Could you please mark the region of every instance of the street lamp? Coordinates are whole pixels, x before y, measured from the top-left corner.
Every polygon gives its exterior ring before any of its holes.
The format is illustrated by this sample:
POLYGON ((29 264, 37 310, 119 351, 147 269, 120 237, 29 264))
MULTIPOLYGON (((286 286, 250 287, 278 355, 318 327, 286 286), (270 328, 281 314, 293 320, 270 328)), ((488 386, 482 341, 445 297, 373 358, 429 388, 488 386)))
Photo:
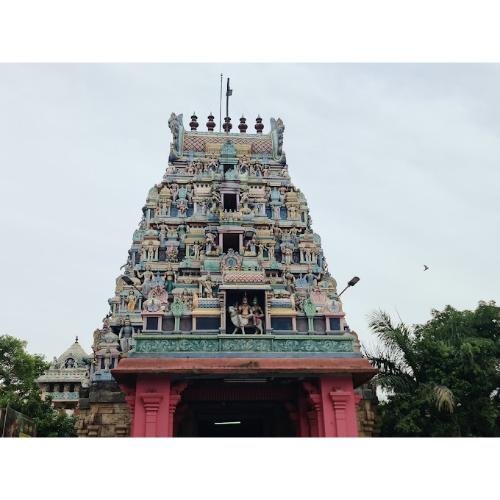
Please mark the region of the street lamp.
POLYGON ((126 284, 131 286, 140 293, 143 298, 145 297, 143 293, 137 288, 131 278, 125 275, 122 275, 121 278, 126 284))
POLYGON ((338 296, 339 297, 350 287, 354 286, 355 285, 360 281, 360 278, 356 276, 354 276, 348 283, 346 287, 342 290, 338 296))

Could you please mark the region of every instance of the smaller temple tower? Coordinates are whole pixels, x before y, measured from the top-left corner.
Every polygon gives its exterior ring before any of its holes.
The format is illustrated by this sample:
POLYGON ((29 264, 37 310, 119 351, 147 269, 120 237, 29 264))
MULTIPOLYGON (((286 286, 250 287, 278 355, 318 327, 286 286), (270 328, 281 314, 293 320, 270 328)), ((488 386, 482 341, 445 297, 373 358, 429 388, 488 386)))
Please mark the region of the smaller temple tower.
POLYGON ((45 399, 50 395, 54 408, 65 410, 68 415, 72 415, 77 408, 82 387, 87 387, 89 383, 90 356, 84 350, 78 342, 78 337, 76 337, 75 342, 62 353, 58 358, 54 357, 49 369, 41 376, 37 380, 42 393, 42 398, 45 399))

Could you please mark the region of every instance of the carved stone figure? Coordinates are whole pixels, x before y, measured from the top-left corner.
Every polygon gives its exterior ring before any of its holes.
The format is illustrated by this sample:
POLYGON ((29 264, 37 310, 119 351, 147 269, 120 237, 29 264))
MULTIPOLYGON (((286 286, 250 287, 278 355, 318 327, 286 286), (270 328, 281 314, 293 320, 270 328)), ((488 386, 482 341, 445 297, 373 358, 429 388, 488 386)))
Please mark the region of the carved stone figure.
POLYGON ((173 137, 173 141, 174 145, 177 145, 180 133, 180 130, 183 125, 183 114, 177 115, 175 113, 171 113, 171 115, 168 121, 168 125, 171 131, 173 137))
POLYGON ((266 247, 268 251, 268 256, 269 260, 274 260, 275 258, 275 245, 274 243, 270 243, 266 245, 266 247))
POLYGON ((179 188, 178 184, 174 182, 174 183, 171 184, 170 189, 173 201, 176 201, 177 197, 177 193, 179 188))
POLYGON ((160 299, 156 296, 151 296, 146 300, 144 301, 143 308, 145 311, 152 312, 156 312, 161 310, 161 308, 162 304, 160 299))
POLYGON ((290 248, 286 246, 285 245, 282 249, 282 263, 286 264, 288 265, 292 263, 293 250, 290 248))
POLYGON ((292 292, 295 291, 296 287, 295 286, 295 278, 292 272, 286 272, 284 276, 287 284, 288 289, 292 292))
POLYGON ((257 242, 255 236, 252 236, 252 238, 248 240, 247 241, 245 245, 245 250, 249 253, 253 255, 257 254, 256 253, 256 246, 257 242))
POLYGON ((258 301, 257 297, 254 297, 252 304, 251 312, 253 316, 253 322, 259 332, 256 332, 262 334, 263 332, 262 324, 262 320, 264 317, 264 313, 261 307, 258 303, 258 301))
POLYGON ((134 292, 131 289, 127 298, 127 308, 129 312, 131 312, 135 311, 135 310, 137 299, 134 292))
POLYGON ((196 168, 194 163, 192 162, 190 163, 189 163, 186 169, 186 173, 189 175, 195 175, 196 171, 196 168))
POLYGON ((206 235, 205 239, 206 245, 205 251, 206 255, 210 255, 214 249, 215 245, 216 247, 215 241, 215 237, 213 233, 209 232, 206 235))
POLYGON ((112 358, 111 351, 108 347, 105 352, 105 354, 103 358, 104 366, 104 370, 105 372, 109 372, 111 364, 112 358))
POLYGON ((275 121, 274 125, 275 129, 276 129, 278 141, 277 148, 277 153, 280 157, 283 151, 282 149, 283 143, 283 138, 285 127, 281 118, 279 118, 275 121))
POLYGON ((233 334, 237 333, 238 329, 245 335, 245 326, 247 326, 251 318, 251 313, 244 315, 238 312, 239 306, 229 306, 228 309, 230 316, 232 322, 235 327, 233 334))
POLYGON ((191 293, 186 289, 184 289, 182 293, 181 298, 182 301, 185 306, 186 310, 190 311, 192 309, 193 303, 193 298, 191 293))
POLYGON ((192 247, 193 251, 193 256, 195 260, 199 260, 200 256, 200 251, 201 247, 200 244, 196 241, 193 245, 192 247))
POLYGON ((165 225, 162 225, 159 232, 160 245, 163 246, 166 240, 167 233, 165 225))
POLYGON ((103 332, 106 333, 110 331, 110 314, 109 314, 105 316, 102 321, 103 323, 103 332))
POLYGON ((124 324, 121 328, 119 334, 119 338, 120 348, 123 353, 125 353, 129 351, 131 347, 131 343, 132 337, 135 332, 134 328, 131 324, 130 319, 126 317, 124 324))
POLYGON ((176 246, 169 246, 167 247, 166 256, 168 261, 171 262, 175 262, 177 261, 178 249, 176 246))
POLYGON ((305 274, 305 278, 309 287, 313 287, 317 285, 317 279, 316 275, 312 273, 311 269, 309 269, 308 273, 305 274))
POLYGON ((207 274, 206 278, 200 281, 202 288, 202 297, 211 298, 213 298, 213 283, 210 274, 207 274))
POLYGON ((101 332, 99 329, 95 329, 93 333, 93 345, 96 346, 101 342, 101 332))

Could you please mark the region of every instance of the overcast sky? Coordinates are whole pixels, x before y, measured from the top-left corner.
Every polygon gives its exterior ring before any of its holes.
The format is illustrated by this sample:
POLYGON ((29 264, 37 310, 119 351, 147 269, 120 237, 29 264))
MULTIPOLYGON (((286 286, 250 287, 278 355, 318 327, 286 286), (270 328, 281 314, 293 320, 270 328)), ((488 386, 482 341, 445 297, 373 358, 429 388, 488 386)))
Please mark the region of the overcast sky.
POLYGON ((499 299, 500 194, 500 65, 386 65, 378 64, 264 65, 169 65, 0 65, 0 202, 1 256, 3 284, 0 290, 0 332, 29 340, 28 350, 57 356, 77 337, 88 352, 93 331, 108 311, 107 299, 113 295, 115 280, 126 257, 149 187, 161 180, 167 163, 170 139, 167 121, 171 112, 183 113, 186 128, 192 111, 197 112, 202 130, 211 110, 218 120, 219 73, 230 76, 233 92, 229 109, 234 124, 243 113, 252 132, 257 114, 261 114, 268 132, 270 117, 282 117, 285 127, 284 146, 293 183, 305 192, 311 211, 314 231, 320 234, 330 270, 341 288, 355 274, 362 280, 342 297, 349 324, 368 342, 367 314, 380 308, 410 324, 429 320, 431 310, 450 304, 458 308, 474 308, 479 300, 499 299))

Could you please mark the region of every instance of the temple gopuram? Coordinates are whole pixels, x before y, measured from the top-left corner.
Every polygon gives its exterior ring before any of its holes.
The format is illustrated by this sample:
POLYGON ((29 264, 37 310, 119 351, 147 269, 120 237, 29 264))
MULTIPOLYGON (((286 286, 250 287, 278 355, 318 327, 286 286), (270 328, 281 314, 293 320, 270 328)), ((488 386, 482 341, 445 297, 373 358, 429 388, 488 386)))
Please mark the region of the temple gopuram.
POLYGON ((94 334, 90 387, 81 394, 77 431, 80 436, 188 437, 246 436, 321 437, 367 435, 358 428, 361 396, 359 388, 373 377, 375 371, 361 354, 356 334, 348 329, 336 281, 329 271, 319 235, 315 233, 305 196, 291 181, 283 145, 284 125, 281 119, 271 119, 270 131, 264 134, 262 118, 256 118, 255 133, 249 133, 245 117, 241 117, 235 133, 229 116, 224 119, 223 131, 215 132, 214 116, 210 114, 203 132, 194 113, 186 130, 181 115, 171 114, 168 124, 172 134, 168 166, 162 180, 150 189, 121 275, 117 277, 114 297, 109 299, 110 311, 94 334))
POLYGON ((54 357, 47 371, 36 380, 41 392, 41 396, 44 401, 49 396, 53 407, 59 410, 63 410, 69 415, 73 415, 78 404, 80 392, 82 387, 88 387, 89 367, 91 359, 78 342, 77 336, 74 343, 70 346, 58 357, 54 357))

